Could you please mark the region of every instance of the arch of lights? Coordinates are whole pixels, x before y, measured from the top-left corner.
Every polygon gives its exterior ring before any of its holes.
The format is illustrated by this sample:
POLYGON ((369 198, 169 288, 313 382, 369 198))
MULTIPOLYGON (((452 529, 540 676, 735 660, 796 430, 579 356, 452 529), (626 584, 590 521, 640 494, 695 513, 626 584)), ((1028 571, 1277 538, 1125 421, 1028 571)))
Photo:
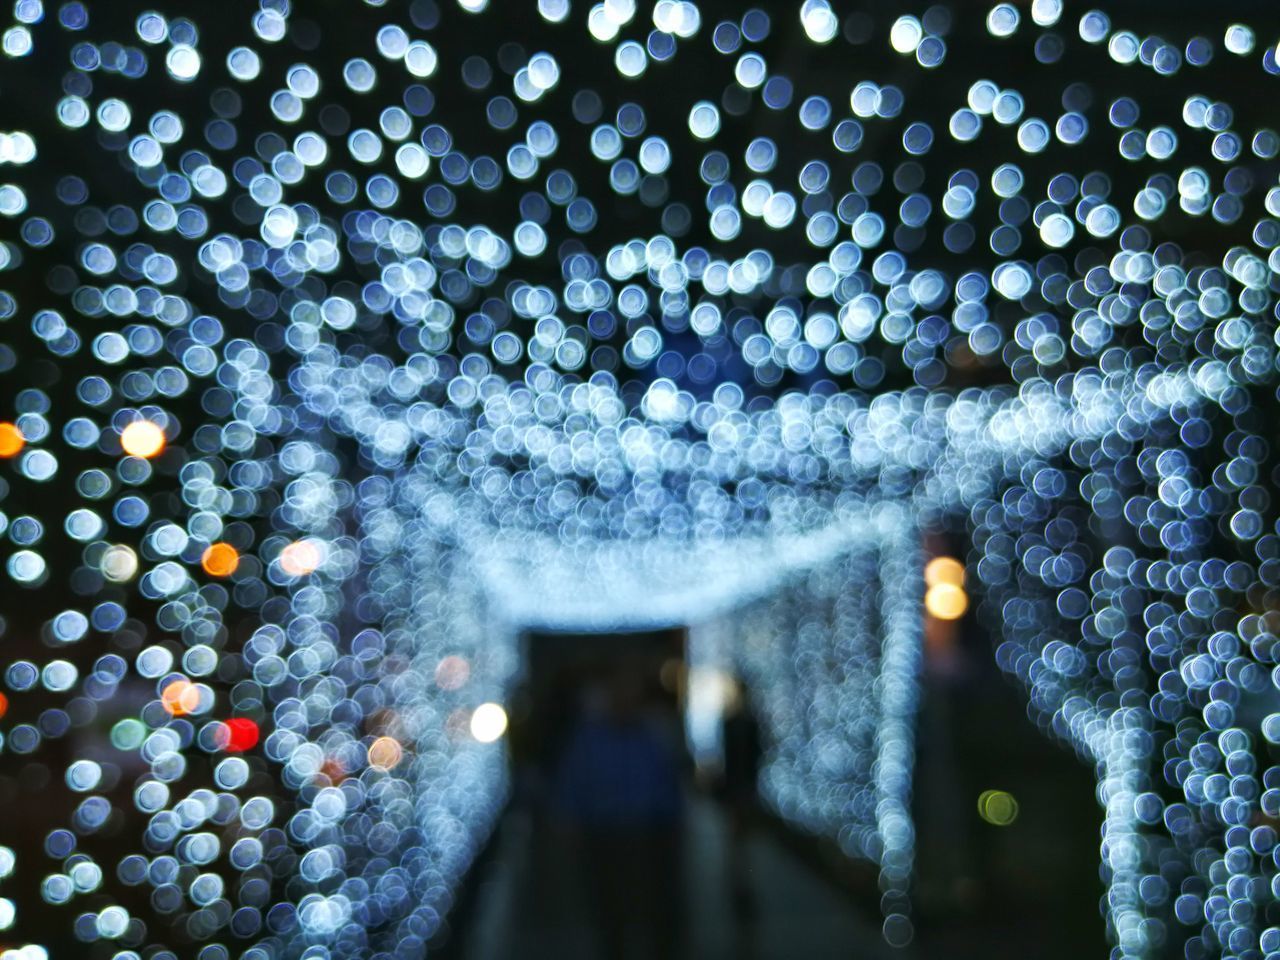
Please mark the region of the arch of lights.
POLYGON ((4 131, 0 132, 0 523, 4 538, 3 764, 54 767, 49 803, 23 815, 41 830, 43 852, 0 850, 0 924, 25 943, 2 956, 36 957, 62 933, 31 926, 52 909, 101 957, 421 957, 504 799, 502 748, 468 726, 478 704, 501 700, 517 666, 512 637, 521 627, 692 623, 694 663, 733 664, 758 687, 774 745, 762 787, 780 812, 881 864, 888 939, 909 940, 910 770, 920 598, 916 529, 945 523, 971 536, 971 584, 1040 725, 1097 765, 1108 928, 1118 957, 1278 957, 1280 544, 1270 492, 1280 266, 1280 134, 1267 126, 1280 22, 1262 8, 1215 4, 1189 21, 1128 5, 940 4, 878 16, 824 0, 745 6, 665 0, 419 0, 319 8, 275 0, 165 13, 148 4, 16 1, 0 36, 4 131))

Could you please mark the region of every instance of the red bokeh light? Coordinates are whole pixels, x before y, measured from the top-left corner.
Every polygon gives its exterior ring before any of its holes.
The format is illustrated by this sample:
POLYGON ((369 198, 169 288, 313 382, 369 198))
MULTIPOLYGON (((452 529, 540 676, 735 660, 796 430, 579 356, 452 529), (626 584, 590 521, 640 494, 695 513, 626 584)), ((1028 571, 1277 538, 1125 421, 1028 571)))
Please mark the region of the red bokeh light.
POLYGON ((258 743, 260 735, 258 725, 253 721, 246 718, 232 718, 224 722, 227 740, 225 748, 228 752, 244 752, 250 750, 258 743))

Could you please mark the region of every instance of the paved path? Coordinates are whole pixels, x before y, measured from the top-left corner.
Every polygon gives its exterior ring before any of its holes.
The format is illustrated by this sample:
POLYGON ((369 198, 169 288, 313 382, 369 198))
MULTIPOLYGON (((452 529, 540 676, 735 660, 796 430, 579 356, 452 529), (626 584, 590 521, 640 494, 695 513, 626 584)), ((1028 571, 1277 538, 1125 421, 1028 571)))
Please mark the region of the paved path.
MULTIPOLYGON (((889 950, 880 939, 877 924, 856 910, 849 899, 766 832, 758 832, 748 841, 747 860, 751 885, 758 905, 754 920, 738 922, 731 909, 726 860, 726 824, 720 810, 706 798, 694 797, 689 806, 684 864, 688 915, 686 956, 700 960, 800 960, 910 960, 911 953, 889 950)), ((462 960, 586 960, 594 958, 582 895, 575 888, 572 869, 548 838, 533 836, 527 814, 512 811, 504 821, 494 856, 482 866, 475 899, 448 952, 462 960)))

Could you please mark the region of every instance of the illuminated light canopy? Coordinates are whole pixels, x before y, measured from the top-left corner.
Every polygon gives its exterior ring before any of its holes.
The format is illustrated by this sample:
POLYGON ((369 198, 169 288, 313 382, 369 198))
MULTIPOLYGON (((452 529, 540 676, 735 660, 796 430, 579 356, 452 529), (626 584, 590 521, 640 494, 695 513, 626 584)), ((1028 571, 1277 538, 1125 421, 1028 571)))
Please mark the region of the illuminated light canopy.
POLYGON ((207 949, 209 956, 419 956, 500 811, 506 788, 502 749, 476 741, 477 704, 508 703, 521 628, 611 629, 690 623, 701 637, 691 672, 690 742, 705 744, 722 697, 697 677, 739 675, 762 705, 778 750, 762 784, 773 809, 880 869, 889 942, 911 941, 913 723, 922 615, 961 617, 971 601, 1044 731, 1097 766, 1106 921, 1117 959, 1280 953, 1265 903, 1279 891, 1272 824, 1280 814, 1276 697, 1280 599, 1274 436, 1280 148, 1266 87, 1280 75, 1272 27, 1253 4, 1189 26, 1159 4, 1112 15, 1055 1, 943 5, 869 21, 823 0, 723 14, 691 2, 336 4, 305 22, 274 0, 209 23, 199 10, 20 1, 4 31, 0 83, 23 94, 22 129, 0 129, 0 357, 4 621, 4 763, 59 765, 100 725, 109 743, 51 773, 60 800, 30 811, 41 841, 9 882, 16 915, 41 900, 67 912, 67 952, 207 949), (920 570, 918 531, 940 524, 969 542, 964 560, 920 570), (139 852, 118 863, 97 863, 89 837, 108 823, 139 852), (260 732, 253 749, 228 749, 238 720, 260 732), (183 858, 181 885, 152 863, 183 858))

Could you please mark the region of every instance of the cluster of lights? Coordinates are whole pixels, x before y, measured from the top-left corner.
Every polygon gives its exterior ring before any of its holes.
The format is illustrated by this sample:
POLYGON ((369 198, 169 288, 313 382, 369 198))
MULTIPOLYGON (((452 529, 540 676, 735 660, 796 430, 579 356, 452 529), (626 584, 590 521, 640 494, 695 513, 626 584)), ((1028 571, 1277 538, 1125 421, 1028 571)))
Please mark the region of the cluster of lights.
MULTIPOLYGON (((520 628, 719 623, 714 655, 756 686, 773 743, 762 787, 779 812, 881 865, 888 940, 909 941, 911 742, 922 613, 954 620, 973 602, 1002 638, 996 658, 1027 687, 1034 716, 1098 766, 1109 928, 1120 958, 1277 955, 1280 707, 1280 541, 1270 492, 1280 237, 1279 136, 1244 91, 1280 82, 1274 39, 1225 19, 1214 37, 1161 35, 1053 0, 975 10, 945 4, 879 21, 815 0, 717 18, 694 2, 542 0, 516 11, 477 0, 374 1, 312 21, 286 0, 263 0, 232 28, 132 5, 18 0, 0 41, 5 89, 32 91, 21 129, 0 129, 0 454, 5 633, 3 753, 19 763, 52 763, 54 741, 91 745, 55 773, 73 801, 67 822, 39 820, 43 849, 0 864, 0 921, 34 942, 4 955, 40 956, 23 904, 60 904, 74 936, 127 960, 166 938, 202 960, 422 956, 503 802, 503 706, 520 628), (913 530, 963 519, 973 555, 919 569, 913 530), (108 862, 98 835, 123 831, 137 851, 108 862), (697 81, 651 92, 674 69, 697 81), (806 55, 777 55, 784 32, 806 55), (1064 63, 1089 82, 1056 82, 1064 63)), ((1008 821, 1009 804, 992 794, 983 809, 1008 821)))
POLYGON ((763 798, 780 817, 808 832, 832 838, 847 855, 871 861, 880 867, 885 938, 897 946, 913 938, 909 886, 915 845, 911 809, 917 677, 920 668, 921 578, 917 530, 908 511, 883 503, 875 509, 841 517, 827 551, 802 557, 784 554, 774 558, 778 575, 741 597, 732 611, 701 620, 694 614, 687 647, 690 666, 686 728, 695 761, 714 767, 722 756, 721 720, 734 709, 751 709, 768 745, 759 779, 763 798), (739 676, 751 702, 742 701, 730 678, 739 676))

